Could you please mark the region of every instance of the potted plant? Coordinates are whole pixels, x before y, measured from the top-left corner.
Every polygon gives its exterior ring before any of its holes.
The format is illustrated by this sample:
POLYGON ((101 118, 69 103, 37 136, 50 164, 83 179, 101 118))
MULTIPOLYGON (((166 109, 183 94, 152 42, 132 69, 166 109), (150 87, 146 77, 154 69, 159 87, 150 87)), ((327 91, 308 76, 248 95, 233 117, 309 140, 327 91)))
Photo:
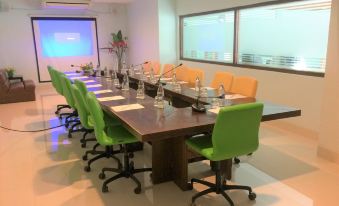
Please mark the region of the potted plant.
POLYGON ((122 68, 124 52, 125 54, 127 47, 127 41, 126 43, 127 37, 123 37, 121 30, 119 30, 118 33, 112 33, 112 42, 110 42, 111 46, 112 46, 109 50, 110 53, 114 53, 116 55, 118 63, 118 71, 120 72, 122 68))
POLYGON ((83 65, 80 66, 81 70, 86 74, 88 74, 92 72, 93 70, 93 66, 92 61, 91 63, 83 65))
POLYGON ((8 77, 10 78, 14 76, 15 72, 15 69, 13 67, 9 67, 5 69, 6 72, 8 77))

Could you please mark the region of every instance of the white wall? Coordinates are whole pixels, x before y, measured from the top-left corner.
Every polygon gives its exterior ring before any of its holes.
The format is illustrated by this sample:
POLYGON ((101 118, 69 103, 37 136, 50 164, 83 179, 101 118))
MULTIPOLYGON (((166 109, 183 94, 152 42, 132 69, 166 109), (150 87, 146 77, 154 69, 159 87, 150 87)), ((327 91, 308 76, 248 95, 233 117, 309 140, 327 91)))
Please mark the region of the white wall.
MULTIPOLYGON (((0 68, 8 66, 14 66, 18 74, 22 74, 25 79, 32 79, 37 83, 38 79, 33 40, 30 16, 43 16, 47 15, 60 16, 88 16, 97 18, 97 24, 99 47, 106 47, 111 38, 110 33, 117 32, 120 28, 125 35, 127 32, 126 19, 126 9, 124 5, 112 4, 96 4, 90 7, 90 10, 86 11, 62 10, 41 10, 40 7, 39 1, 27 0, 2 0, 2 2, 8 3, 10 7, 9 11, 0 11, 0 68)), ((99 51, 101 66, 109 66, 113 65, 113 56, 104 51, 99 51)))
POLYGON ((159 30, 159 42, 160 58, 160 62, 163 63, 170 63, 175 64, 177 61, 177 46, 176 41, 177 43, 176 33, 177 29, 176 28, 177 23, 176 18, 176 4, 175 0, 158 0, 159 30))
POLYGON ((338 107, 339 103, 339 95, 338 91, 339 85, 339 67, 338 69, 339 61, 339 1, 332 1, 332 11, 330 35, 329 42, 328 53, 327 57, 328 61, 326 69, 325 84, 325 88, 324 93, 322 97, 323 101, 321 124, 320 136, 319 141, 318 154, 323 157, 327 158, 338 163, 339 163, 339 111, 338 107))
POLYGON ((132 64, 142 63, 143 61, 154 60, 159 60, 160 56, 159 47, 159 40, 158 17, 158 5, 157 0, 137 0, 128 4, 127 8, 128 18, 128 42, 129 46, 128 55, 129 62, 132 64))
MULTIPOLYGON (((256 70, 243 68, 200 63, 184 61, 180 61, 189 66, 204 69, 206 77, 206 83, 209 84, 214 76, 215 71, 221 70, 233 72, 236 75, 247 75, 252 76, 258 79, 259 85, 257 97, 260 99, 291 106, 299 108, 302 110, 302 116, 300 117, 276 121, 281 126, 297 129, 299 131, 305 132, 312 137, 316 136, 319 131, 320 126, 320 116, 324 81, 323 78, 298 75, 256 70)), ((216 0, 211 0, 207 1, 201 0, 177 0, 177 15, 182 15, 207 11, 216 10, 268 1, 266 0, 241 0, 243 1, 233 0, 224 1, 216 0)))

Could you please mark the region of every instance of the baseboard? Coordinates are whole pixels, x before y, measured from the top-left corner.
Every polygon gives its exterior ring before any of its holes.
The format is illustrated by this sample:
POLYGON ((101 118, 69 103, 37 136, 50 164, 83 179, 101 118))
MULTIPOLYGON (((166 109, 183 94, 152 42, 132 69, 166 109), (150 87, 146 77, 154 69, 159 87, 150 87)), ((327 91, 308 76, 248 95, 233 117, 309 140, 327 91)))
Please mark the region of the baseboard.
POLYGON ((318 132, 314 130, 308 129, 286 121, 280 120, 276 121, 274 121, 266 122, 266 126, 267 125, 284 130, 292 133, 296 134, 312 139, 317 140, 318 138, 318 132))
POLYGON ((339 164, 339 153, 329 150, 320 146, 319 146, 317 151, 317 155, 320 157, 335 163, 339 164))

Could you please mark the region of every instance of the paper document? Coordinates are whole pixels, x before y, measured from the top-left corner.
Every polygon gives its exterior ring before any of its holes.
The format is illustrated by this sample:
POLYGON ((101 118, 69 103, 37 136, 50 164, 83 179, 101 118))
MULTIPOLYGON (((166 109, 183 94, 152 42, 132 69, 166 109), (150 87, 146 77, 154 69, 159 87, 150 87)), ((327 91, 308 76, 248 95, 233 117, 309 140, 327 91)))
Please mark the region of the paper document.
POLYGON ((65 73, 66 76, 78 76, 80 74, 78 73, 65 73))
POLYGON ((233 95, 227 94, 229 95, 225 95, 225 99, 231 99, 229 100, 236 99, 247 98, 247 96, 245 96, 238 94, 231 94, 233 95))
POLYGON ((220 110, 219 106, 218 108, 210 109, 208 111, 213 113, 218 114, 220 110))
MULTIPOLYGON (((215 88, 209 87, 203 87, 201 88, 206 88, 208 90, 215 90, 215 88)), ((196 89, 194 88, 189 88, 194 90, 196 89)))
POLYGON ((81 82, 88 83, 92 83, 96 81, 94 80, 86 80, 81 82))
POLYGON ((172 80, 172 78, 161 78, 162 81, 168 81, 172 80))
POLYGON ((87 88, 92 88, 101 87, 103 85, 99 84, 95 84, 93 85, 87 85, 87 88))
POLYGON ((128 105, 124 105, 111 107, 112 110, 116 112, 128 111, 130 110, 143 109, 144 107, 142 105, 138 104, 130 104, 128 105))
POLYGON ((79 76, 75 77, 71 77, 69 78, 73 80, 78 79, 87 79, 89 77, 85 76, 79 76))
POLYGON ((97 90, 99 91, 95 91, 92 93, 97 94, 101 94, 113 92, 112 90, 97 90))
POLYGON ((108 97, 97 98, 98 100, 99 101, 103 102, 106 101, 110 101, 119 100, 126 99, 122 96, 112 96, 108 97))

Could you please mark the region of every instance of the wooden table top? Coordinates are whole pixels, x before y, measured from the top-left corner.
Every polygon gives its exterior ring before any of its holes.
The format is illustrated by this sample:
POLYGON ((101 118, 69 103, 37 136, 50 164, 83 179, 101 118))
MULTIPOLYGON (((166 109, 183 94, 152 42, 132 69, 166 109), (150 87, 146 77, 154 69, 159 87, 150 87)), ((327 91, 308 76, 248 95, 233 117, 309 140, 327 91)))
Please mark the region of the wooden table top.
MULTIPOLYGON (((113 91, 113 93, 98 94, 97 97, 106 97, 119 95, 126 98, 122 100, 100 102, 104 110, 119 119, 125 127, 141 141, 154 141, 182 136, 202 133, 212 131, 216 118, 216 114, 210 112, 202 113, 193 112, 191 108, 176 108, 170 105, 166 102, 164 110, 154 107, 154 98, 145 95, 145 99, 141 100, 136 98, 136 91, 131 88, 129 91, 123 91, 114 87, 113 83, 110 79, 102 77, 88 77, 96 81, 96 82, 86 84, 88 85, 101 83, 102 87, 87 89, 90 91, 104 90, 109 89, 113 91), (141 104, 145 108, 141 109, 118 112, 111 110, 110 107, 137 103, 141 104)), ((262 121, 267 121, 280 119, 299 116, 301 115, 301 110, 285 106, 273 104, 264 101, 264 109, 262 121)), ((164 85, 165 93, 181 98, 185 101, 191 102, 195 102, 195 91, 188 86, 183 86, 181 93, 174 92, 171 88, 171 85, 164 85)), ((253 98, 243 98, 231 101, 232 104, 239 104, 260 101, 253 98)), ((136 77, 131 77, 131 81, 139 79, 136 77)), ((145 82, 145 85, 153 86, 149 82, 145 82)), ((209 95, 215 92, 212 90, 209 95)))

